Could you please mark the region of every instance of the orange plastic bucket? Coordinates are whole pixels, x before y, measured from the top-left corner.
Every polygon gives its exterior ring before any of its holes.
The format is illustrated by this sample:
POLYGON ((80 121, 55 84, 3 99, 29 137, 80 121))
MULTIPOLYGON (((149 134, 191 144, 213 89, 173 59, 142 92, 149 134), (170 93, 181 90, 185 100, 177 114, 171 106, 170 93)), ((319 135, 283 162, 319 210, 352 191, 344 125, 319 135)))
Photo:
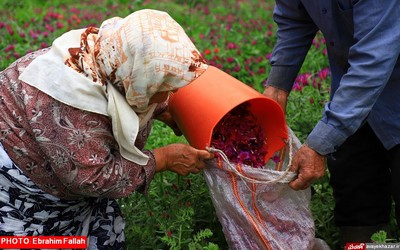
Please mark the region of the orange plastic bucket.
POLYGON ((274 153, 284 147, 288 136, 288 132, 283 111, 277 102, 271 99, 266 97, 254 89, 226 73, 213 66, 209 66, 207 70, 198 78, 188 85, 180 89, 171 95, 169 102, 169 109, 179 128, 189 143, 194 147, 200 149, 204 149, 210 146, 213 130, 221 119, 234 108, 239 105, 246 102, 250 104, 249 111, 253 113, 266 134, 267 150, 266 160, 270 159, 274 153))

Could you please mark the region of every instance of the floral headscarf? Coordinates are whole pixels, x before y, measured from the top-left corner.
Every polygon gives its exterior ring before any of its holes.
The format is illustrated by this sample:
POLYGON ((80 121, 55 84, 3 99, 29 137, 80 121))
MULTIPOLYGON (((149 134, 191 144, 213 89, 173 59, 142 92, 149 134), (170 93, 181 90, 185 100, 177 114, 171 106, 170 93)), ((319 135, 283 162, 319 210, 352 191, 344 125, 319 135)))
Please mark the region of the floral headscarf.
POLYGON ((149 105, 149 100, 155 93, 173 91, 185 86, 201 75, 207 68, 207 64, 180 25, 164 12, 146 9, 134 12, 125 18, 114 17, 103 22, 100 28, 90 27, 86 29, 74 30, 66 33, 54 41, 50 51, 44 55, 37 58, 24 70, 19 79, 41 90, 59 101, 81 109, 106 115, 111 117, 112 121, 114 136, 118 143, 123 156, 139 164, 145 164, 148 157, 133 145, 139 130, 139 124, 143 124, 150 116, 156 105, 149 105))
POLYGON ((140 10, 123 19, 118 17, 107 20, 101 25, 100 29, 94 28, 87 29, 81 36, 81 43, 79 48, 70 48, 69 52, 73 56, 67 60, 66 64, 78 71, 83 73, 94 81, 101 81, 103 85, 109 83, 114 84, 120 92, 124 94, 130 106, 137 112, 145 112, 148 107, 150 97, 157 92, 175 90, 186 85, 203 73, 207 65, 193 44, 180 25, 171 18, 167 13, 153 10, 140 10))

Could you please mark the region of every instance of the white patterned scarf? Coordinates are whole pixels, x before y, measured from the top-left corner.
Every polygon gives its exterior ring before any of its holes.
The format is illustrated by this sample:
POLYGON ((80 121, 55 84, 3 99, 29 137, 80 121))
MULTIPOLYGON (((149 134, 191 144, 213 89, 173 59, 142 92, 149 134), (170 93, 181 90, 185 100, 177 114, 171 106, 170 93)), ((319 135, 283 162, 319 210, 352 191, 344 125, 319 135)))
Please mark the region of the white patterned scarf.
POLYGON ((37 58, 24 70, 19 79, 37 88, 61 102, 77 108, 111 117, 114 136, 120 147, 121 155, 127 159, 142 165, 147 163, 148 157, 134 145, 140 127, 147 122, 155 108, 156 104, 149 105, 150 98, 156 93, 174 91, 188 84, 201 75, 207 68, 207 64, 181 26, 166 13, 159 11, 146 9, 134 12, 125 18, 114 17, 103 22, 100 28, 90 27, 86 29, 74 30, 67 32, 54 41, 49 52, 37 58))

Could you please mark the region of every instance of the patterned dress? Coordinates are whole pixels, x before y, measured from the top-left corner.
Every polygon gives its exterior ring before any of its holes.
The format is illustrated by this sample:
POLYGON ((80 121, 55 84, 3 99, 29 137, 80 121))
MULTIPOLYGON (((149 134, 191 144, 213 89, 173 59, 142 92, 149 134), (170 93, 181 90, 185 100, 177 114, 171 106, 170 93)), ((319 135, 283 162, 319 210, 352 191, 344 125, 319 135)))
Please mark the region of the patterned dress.
MULTIPOLYGON (((27 55, 11 65, 0 74, 0 229, 0 235, 88 235, 89 249, 122 249, 124 244, 124 221, 115 198, 127 197, 133 191, 145 192, 155 173, 155 160, 152 151, 142 151, 150 157, 147 165, 142 166, 122 158, 118 150, 118 145, 113 137, 110 119, 105 116, 81 110, 61 103, 35 88, 18 80, 18 76, 34 58, 49 51, 45 49, 27 55)), ((151 129, 152 119, 140 131, 135 145, 142 150, 151 129)), ((165 108, 165 104, 156 109, 155 116, 165 108)))

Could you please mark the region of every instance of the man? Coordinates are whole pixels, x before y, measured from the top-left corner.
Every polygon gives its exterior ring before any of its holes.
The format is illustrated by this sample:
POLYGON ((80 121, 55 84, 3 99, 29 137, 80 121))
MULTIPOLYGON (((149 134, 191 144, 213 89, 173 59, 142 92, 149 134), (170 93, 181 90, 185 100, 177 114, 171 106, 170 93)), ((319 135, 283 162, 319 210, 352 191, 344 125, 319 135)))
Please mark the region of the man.
POLYGON ((362 0, 319 0, 315 1, 295 0, 276 0, 274 19, 278 26, 278 40, 271 58, 271 70, 264 93, 268 97, 273 98, 285 109, 288 95, 317 31, 321 30, 326 40, 331 73, 331 100, 325 107, 323 115, 293 159, 292 169, 298 172, 298 177, 289 184, 295 190, 305 189, 324 174, 326 160, 331 176, 331 182, 336 203, 334 213, 336 222, 341 232, 341 244, 348 242, 369 242, 372 234, 380 230, 389 230, 389 223, 392 204, 392 197, 396 204, 395 211, 398 222, 400 218, 400 105, 399 99, 400 93, 400 1, 362 0))

